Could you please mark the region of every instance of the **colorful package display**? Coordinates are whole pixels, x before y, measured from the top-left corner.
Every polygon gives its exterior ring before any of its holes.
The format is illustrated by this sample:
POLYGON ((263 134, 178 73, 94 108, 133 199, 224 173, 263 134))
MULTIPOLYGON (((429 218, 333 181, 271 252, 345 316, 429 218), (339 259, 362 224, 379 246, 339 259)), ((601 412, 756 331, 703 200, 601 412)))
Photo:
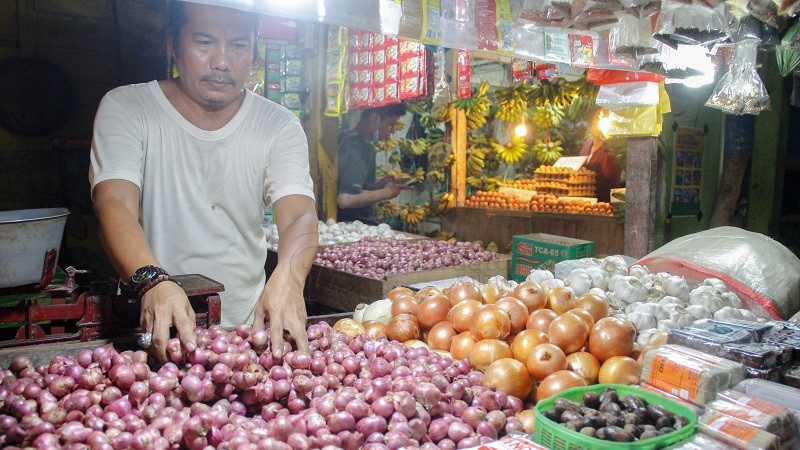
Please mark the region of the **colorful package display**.
POLYGON ((346 68, 348 41, 348 34, 346 28, 342 27, 337 27, 330 30, 328 36, 327 49, 325 89, 326 89, 326 98, 325 115, 331 117, 338 117, 343 113, 347 103, 345 95, 346 87, 346 68))
POLYGON ((298 117, 302 115, 302 97, 307 88, 301 52, 295 44, 267 42, 265 46, 265 53, 266 85, 265 96, 271 100, 280 104, 295 113, 298 117))
POLYGON ((376 107, 399 102, 403 100, 419 97, 427 94, 427 57, 424 45, 374 33, 350 29, 347 38, 347 67, 346 72, 349 79, 349 90, 348 107, 354 109, 376 107))

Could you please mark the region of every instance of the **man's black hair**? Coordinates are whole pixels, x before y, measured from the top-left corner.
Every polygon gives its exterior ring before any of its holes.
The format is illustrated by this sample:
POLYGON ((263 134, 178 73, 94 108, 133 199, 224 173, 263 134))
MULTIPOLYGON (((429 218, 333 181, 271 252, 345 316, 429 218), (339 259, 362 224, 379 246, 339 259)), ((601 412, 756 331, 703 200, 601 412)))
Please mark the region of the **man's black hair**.
MULTIPOLYGON (((179 0, 170 0, 168 9, 166 25, 167 33, 171 34, 173 45, 176 52, 179 47, 181 29, 188 23, 188 17, 186 9, 187 2, 179 0)), ((258 36, 258 29, 260 25, 260 16, 254 13, 250 13, 253 21, 254 51, 254 61, 258 61, 258 46, 255 40, 258 36)))

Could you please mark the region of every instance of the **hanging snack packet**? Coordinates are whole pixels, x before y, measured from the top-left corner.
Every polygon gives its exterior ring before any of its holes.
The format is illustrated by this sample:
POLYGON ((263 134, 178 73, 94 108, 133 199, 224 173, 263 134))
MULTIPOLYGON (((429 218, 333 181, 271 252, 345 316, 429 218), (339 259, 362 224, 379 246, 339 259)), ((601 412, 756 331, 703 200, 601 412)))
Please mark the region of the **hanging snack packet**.
POLYGON ((759 41, 748 39, 737 44, 735 60, 730 70, 721 77, 706 105, 713 108, 721 110, 729 114, 740 115, 746 114, 757 115, 762 111, 770 109, 769 95, 756 69, 756 63, 759 41))
POLYGON ((530 0, 526 0, 524 5, 519 15, 519 21, 521 26, 532 25, 558 27, 567 27, 571 21, 571 10, 569 1, 530 0))

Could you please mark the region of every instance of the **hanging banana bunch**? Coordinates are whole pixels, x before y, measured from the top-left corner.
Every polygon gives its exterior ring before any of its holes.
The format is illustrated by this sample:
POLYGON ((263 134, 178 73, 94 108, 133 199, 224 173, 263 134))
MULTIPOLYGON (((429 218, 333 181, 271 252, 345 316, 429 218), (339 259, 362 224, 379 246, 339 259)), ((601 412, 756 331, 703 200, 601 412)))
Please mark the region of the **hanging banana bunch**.
POLYGON ((521 120, 527 109, 528 105, 528 100, 532 91, 532 87, 524 81, 519 84, 496 92, 496 96, 498 104, 498 110, 496 116, 499 119, 508 122, 517 122, 521 120))
POLYGON ((400 211, 400 206, 396 203, 391 202, 387 201, 376 204, 376 211, 377 215, 380 220, 384 220, 390 217, 396 216, 400 211))
POLYGON ((408 226, 414 227, 422 221, 427 215, 429 211, 427 204, 417 205, 404 204, 400 210, 399 213, 401 220, 408 226))
POLYGON ((560 158, 563 152, 560 141, 550 142, 545 142, 541 140, 537 140, 533 148, 540 163, 548 165, 552 164, 560 158))
POLYGON ((473 175, 477 175, 483 170, 485 166, 485 162, 486 154, 483 148, 472 146, 467 149, 467 164, 468 174, 473 175))
POLYGON ((408 149, 408 153, 412 155, 417 156, 424 154, 428 147, 427 139, 421 138, 417 139, 411 141, 408 149))
POLYGON ((490 191, 496 191, 502 186, 503 180, 496 178, 484 176, 476 177, 469 176, 471 177, 467 177, 467 185, 474 190, 490 191))
POLYGON ((415 177, 409 174, 403 172, 399 169, 390 169, 385 171, 386 175, 388 175, 392 177, 396 180, 401 182, 405 182, 410 180, 415 177))
POLYGON ((477 129, 483 127, 486 123, 492 103, 488 96, 489 83, 482 83, 471 97, 466 99, 458 99, 453 102, 453 106, 466 112, 467 126, 469 130, 477 129))
POLYGON ((527 151, 527 147, 522 137, 515 136, 507 142, 506 145, 501 145, 495 142, 492 143, 493 148, 499 159, 507 163, 512 164, 521 160, 527 151))
POLYGON ((535 106, 531 118, 538 127, 547 129, 548 128, 554 127, 559 125, 564 117, 564 113, 561 109, 554 106, 553 104, 548 103, 540 106, 535 106))
POLYGON ((431 145, 428 151, 428 158, 430 166, 438 170, 442 170, 450 165, 448 162, 452 156, 452 147, 442 139, 431 145))
POLYGON ((396 149, 400 144, 400 139, 391 138, 386 140, 378 141, 376 145, 379 150, 387 152, 396 149))
POLYGON ((445 181, 445 175, 443 171, 439 170, 432 170, 427 173, 426 176, 429 182, 434 183, 441 183, 445 181))
POLYGON ((423 182, 425 179, 425 172, 423 168, 419 167, 413 175, 412 173, 412 178, 414 178, 418 181, 423 182))
POLYGON ((453 104, 448 97, 441 96, 434 99, 431 107, 430 114, 434 121, 439 122, 447 122, 453 119, 455 111, 453 104))
POLYGON ((567 107, 572 100, 578 96, 578 90, 574 87, 561 76, 552 80, 543 80, 537 85, 532 88, 531 98, 535 104, 542 105, 549 103, 559 108, 567 107))
POLYGON ((439 197, 437 211, 441 212, 446 211, 452 209, 455 205, 455 197, 453 193, 449 192, 445 192, 439 197))

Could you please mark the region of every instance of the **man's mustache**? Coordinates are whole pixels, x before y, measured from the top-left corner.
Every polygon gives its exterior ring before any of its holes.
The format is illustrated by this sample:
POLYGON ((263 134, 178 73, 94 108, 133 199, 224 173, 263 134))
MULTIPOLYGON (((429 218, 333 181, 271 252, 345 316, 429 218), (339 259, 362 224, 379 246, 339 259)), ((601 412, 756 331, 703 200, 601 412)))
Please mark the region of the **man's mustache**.
POLYGON ((222 83, 233 84, 233 81, 231 77, 226 75, 209 75, 202 77, 201 81, 206 81, 216 83, 222 83))

